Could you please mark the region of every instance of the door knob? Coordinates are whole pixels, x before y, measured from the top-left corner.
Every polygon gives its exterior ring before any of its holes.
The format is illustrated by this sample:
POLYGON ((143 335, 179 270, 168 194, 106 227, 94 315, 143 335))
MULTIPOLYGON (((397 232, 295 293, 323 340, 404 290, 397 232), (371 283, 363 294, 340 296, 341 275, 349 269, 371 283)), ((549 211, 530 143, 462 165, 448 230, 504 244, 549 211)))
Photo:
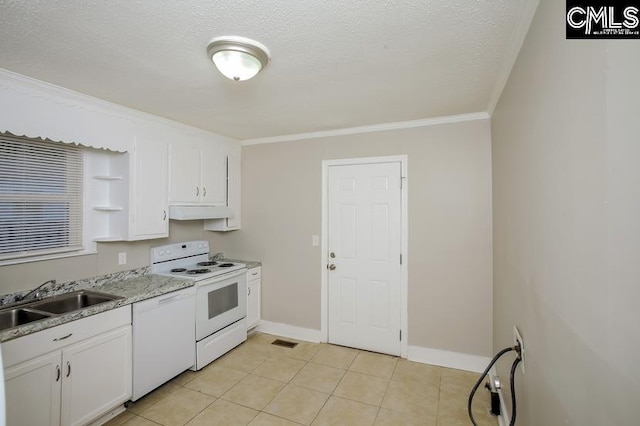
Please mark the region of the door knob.
POLYGON ((328 264, 328 269, 330 270, 334 270, 336 269, 336 265, 334 264, 330 264, 329 266, 328 264))
POLYGON ((334 252, 330 252, 329 255, 331 258, 335 258, 336 256, 334 252))

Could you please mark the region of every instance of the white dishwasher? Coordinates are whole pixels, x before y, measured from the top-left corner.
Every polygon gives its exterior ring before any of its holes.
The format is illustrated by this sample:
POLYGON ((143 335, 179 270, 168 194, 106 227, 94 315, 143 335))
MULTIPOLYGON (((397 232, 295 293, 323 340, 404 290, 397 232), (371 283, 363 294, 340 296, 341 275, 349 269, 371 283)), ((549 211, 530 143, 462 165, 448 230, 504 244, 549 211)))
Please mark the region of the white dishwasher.
POLYGON ((135 401, 154 389, 193 366, 195 358, 195 287, 190 287, 133 304, 132 332, 133 336, 133 392, 132 401, 135 401))

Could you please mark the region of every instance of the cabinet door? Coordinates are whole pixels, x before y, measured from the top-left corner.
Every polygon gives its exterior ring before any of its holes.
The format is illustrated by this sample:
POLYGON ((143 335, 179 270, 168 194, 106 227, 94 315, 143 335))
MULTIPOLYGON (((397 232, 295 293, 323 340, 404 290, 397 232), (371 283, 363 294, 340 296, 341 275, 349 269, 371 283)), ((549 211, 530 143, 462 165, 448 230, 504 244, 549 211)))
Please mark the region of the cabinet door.
POLYGON ((200 149, 185 144, 175 143, 170 145, 170 194, 169 198, 171 203, 196 203, 200 201, 201 188, 200 185, 200 149))
POLYGON ((202 195, 201 200, 203 204, 225 206, 226 204, 226 156, 222 150, 215 146, 206 146, 201 151, 202 195))
POLYGON ((247 328, 249 329, 255 327, 260 322, 261 316, 261 279, 256 280, 248 281, 247 286, 247 328))
POLYGON ((134 186, 131 192, 133 196, 130 201, 133 214, 129 239, 134 240, 168 237, 168 147, 165 142, 157 140, 149 140, 140 138, 136 143, 133 162, 134 186))
POLYGON ((57 351, 17 364, 4 370, 7 418, 7 425, 23 426, 40 425, 60 425, 61 381, 62 377, 61 366, 61 351, 57 351))
POLYGON ((62 351, 62 405, 61 411, 62 425, 78 425, 85 424, 103 414, 114 407, 130 399, 132 383, 131 377, 131 326, 129 325, 70 346, 62 351))

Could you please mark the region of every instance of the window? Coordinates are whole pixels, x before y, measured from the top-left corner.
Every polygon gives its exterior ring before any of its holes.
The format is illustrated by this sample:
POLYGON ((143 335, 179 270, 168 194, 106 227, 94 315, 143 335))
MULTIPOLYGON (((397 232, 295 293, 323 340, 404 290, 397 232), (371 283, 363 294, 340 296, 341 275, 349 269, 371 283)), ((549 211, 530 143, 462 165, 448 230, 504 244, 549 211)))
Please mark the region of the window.
POLYGON ((83 249, 83 150, 78 146, 22 137, 17 137, 4 133, 0 133, 0 260, 46 255, 83 249))

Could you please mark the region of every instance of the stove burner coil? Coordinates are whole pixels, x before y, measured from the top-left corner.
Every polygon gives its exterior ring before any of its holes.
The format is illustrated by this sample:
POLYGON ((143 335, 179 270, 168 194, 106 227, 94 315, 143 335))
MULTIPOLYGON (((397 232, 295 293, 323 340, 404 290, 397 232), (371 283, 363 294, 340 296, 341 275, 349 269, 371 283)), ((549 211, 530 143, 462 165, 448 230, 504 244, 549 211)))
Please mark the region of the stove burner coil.
POLYGON ((211 272, 211 270, 206 268, 201 268, 197 269, 191 269, 186 272, 188 274, 203 274, 211 272))
POLYGON ((198 262, 197 265, 200 266, 212 266, 217 265, 217 262, 215 261, 205 261, 201 262, 198 262))
POLYGON ((223 268, 231 267, 235 265, 232 263, 221 263, 223 264, 219 264, 216 266, 223 268))
POLYGON ((174 273, 178 273, 187 271, 187 269, 185 268, 173 268, 175 269, 171 269, 170 272, 174 273))

